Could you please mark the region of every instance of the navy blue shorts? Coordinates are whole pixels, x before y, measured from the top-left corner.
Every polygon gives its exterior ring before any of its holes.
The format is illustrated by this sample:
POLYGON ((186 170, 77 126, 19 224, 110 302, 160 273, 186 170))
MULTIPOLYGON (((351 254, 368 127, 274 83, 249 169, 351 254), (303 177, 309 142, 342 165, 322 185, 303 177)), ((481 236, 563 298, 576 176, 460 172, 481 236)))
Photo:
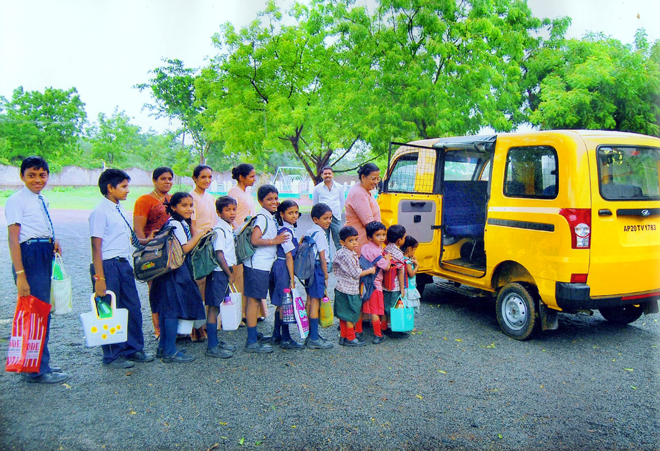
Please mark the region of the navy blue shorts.
POLYGON ((214 271, 206 278, 205 297, 205 304, 208 306, 212 306, 219 307, 224 300, 225 297, 229 295, 228 276, 222 271, 214 271))
POLYGON ((244 293, 245 297, 250 297, 256 299, 266 299, 268 295, 269 282, 270 278, 270 271, 259 270, 244 266, 244 293))
POLYGON ((322 299, 325 295, 325 288, 326 290, 324 273, 322 269, 320 261, 316 261, 314 275, 311 279, 307 285, 306 291, 309 296, 313 298, 322 299))

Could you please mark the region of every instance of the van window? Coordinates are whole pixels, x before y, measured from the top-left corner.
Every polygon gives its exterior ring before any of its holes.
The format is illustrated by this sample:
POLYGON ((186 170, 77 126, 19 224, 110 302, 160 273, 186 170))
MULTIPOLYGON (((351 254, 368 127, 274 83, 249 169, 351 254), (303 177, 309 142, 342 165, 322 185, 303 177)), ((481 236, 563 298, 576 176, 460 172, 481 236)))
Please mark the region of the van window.
POLYGON ((598 150, 599 181, 601 196, 607 200, 629 200, 656 199, 660 197, 660 179, 658 175, 660 166, 660 149, 656 148, 600 146, 598 150))
MULTIPOLYGON (((402 192, 411 193, 415 192, 418 161, 418 152, 402 155, 396 162, 387 181, 387 191, 392 192, 402 192)), ((430 186, 423 192, 431 192, 432 188, 430 186)))
POLYGON ((447 151, 445 156, 444 177, 444 181, 463 181, 472 180, 478 164, 483 160, 472 154, 469 154, 465 151, 447 151))
POLYGON ((504 190, 504 195, 508 197, 535 198, 553 199, 557 197, 558 186, 557 154, 554 148, 548 146, 513 147, 508 151, 504 190))

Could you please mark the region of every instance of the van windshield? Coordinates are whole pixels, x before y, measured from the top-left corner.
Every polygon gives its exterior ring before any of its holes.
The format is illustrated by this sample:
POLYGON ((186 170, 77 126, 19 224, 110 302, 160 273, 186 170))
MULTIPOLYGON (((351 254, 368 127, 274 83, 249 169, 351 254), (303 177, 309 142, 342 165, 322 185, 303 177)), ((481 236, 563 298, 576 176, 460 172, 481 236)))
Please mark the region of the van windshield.
POLYGON ((598 150, 599 180, 601 196, 607 200, 631 200, 660 199, 660 148, 620 146, 600 146, 598 150))

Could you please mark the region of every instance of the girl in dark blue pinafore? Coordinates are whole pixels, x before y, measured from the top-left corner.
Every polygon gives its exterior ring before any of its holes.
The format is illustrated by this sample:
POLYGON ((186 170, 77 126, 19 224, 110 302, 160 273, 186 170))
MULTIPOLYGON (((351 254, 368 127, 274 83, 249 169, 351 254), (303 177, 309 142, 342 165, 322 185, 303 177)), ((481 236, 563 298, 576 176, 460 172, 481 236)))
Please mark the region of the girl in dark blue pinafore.
MULTIPOLYGON (((190 320, 200 320, 205 319, 205 309, 199 289, 192 276, 187 258, 185 263, 180 267, 153 280, 149 296, 159 300, 159 319, 161 331, 160 341, 157 357, 161 356, 164 363, 193 361, 195 357, 187 355, 176 349, 177 328, 179 319, 190 320)), ((164 226, 175 226, 174 234, 181 243, 184 253, 190 252, 209 228, 202 229, 193 235, 190 228, 191 217, 193 210, 193 199, 190 194, 177 191, 166 204, 166 209, 171 218, 164 226)))
POLYGON ((299 208, 296 202, 289 199, 279 204, 275 217, 278 224, 278 235, 288 233, 292 239, 277 246, 277 258, 271 268, 269 288, 271 303, 276 306, 272 339, 273 344, 279 344, 282 349, 303 349, 302 345, 294 340, 290 336, 288 324, 283 324, 281 307, 284 300, 284 289, 289 288, 293 293, 294 283, 294 258, 299 245, 295 235, 295 229, 299 215, 299 208))

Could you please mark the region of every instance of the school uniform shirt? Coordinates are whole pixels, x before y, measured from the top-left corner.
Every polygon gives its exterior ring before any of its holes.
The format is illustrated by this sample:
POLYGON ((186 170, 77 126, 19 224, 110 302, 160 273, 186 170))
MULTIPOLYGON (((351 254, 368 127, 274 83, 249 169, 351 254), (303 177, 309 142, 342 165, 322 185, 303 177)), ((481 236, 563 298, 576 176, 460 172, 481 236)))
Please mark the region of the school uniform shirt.
MULTIPOLYGON (((227 264, 230 268, 236 264, 234 234, 232 225, 228 223, 221 218, 214 229, 217 235, 216 239, 214 242, 214 251, 222 251, 227 264)), ((222 269, 219 265, 214 271, 222 271, 222 269)))
POLYGON ((182 246, 186 244, 189 240, 186 231, 192 236, 192 232, 190 228, 187 223, 173 219, 171 219, 168 223, 174 227, 173 234, 179 241, 182 246))
MULTIPOLYGON (((6 203, 5 210, 5 215, 8 226, 16 224, 20 225, 19 240, 19 244, 33 238, 52 238, 53 234, 43 204, 39 198, 39 194, 35 194, 27 188, 23 188, 9 197, 6 203)), ((44 197, 44 201, 47 207, 49 206, 48 200, 44 197)))
MULTIPOLYGON (((405 258, 403 254, 399 248, 393 243, 388 243, 385 248, 384 252, 391 255, 392 259, 403 263, 405 258)), ((394 286, 392 291, 401 291, 401 289, 398 276, 394 278, 394 286)))
POLYGON ((344 187, 342 184, 338 183, 333 180, 332 186, 329 190, 323 181, 313 188, 313 204, 323 203, 327 205, 331 208, 334 217, 341 221, 345 200, 344 191, 344 187))
POLYGON ((203 196, 200 196, 198 192, 194 189, 190 193, 193 198, 193 212, 190 220, 196 221, 195 226, 198 231, 205 227, 214 228, 219 219, 216 212, 214 197, 206 191, 203 196))
POLYGON ((337 280, 335 289, 342 293, 350 295, 359 295, 359 278, 362 270, 359 264, 359 257, 357 253, 343 246, 336 252, 332 267, 333 272, 337 280))
MULTIPOLYGON (((291 252, 297 248, 296 244, 294 242, 294 237, 288 232, 283 233, 289 237, 289 241, 284 242, 280 244, 282 250, 285 255, 290 252, 291 252)), ((278 227, 278 232, 284 228, 291 230, 295 230, 294 225, 284 221, 282 227, 278 227)))
POLYGON ((329 244, 328 243, 325 230, 317 224, 314 224, 305 234, 305 236, 309 236, 313 238, 316 244, 314 251, 315 253, 316 260, 319 261, 319 255, 321 251, 325 251, 325 256, 326 262, 330 262, 329 244))
POLYGON ((94 209, 89 218, 90 237, 102 238, 102 259, 105 260, 120 257, 129 259, 134 249, 131 242, 131 229, 118 210, 118 206, 125 218, 130 217, 124 209, 118 204, 104 198, 98 206, 94 209))
MULTIPOLYGON (((244 266, 254 269, 265 271, 270 271, 276 258, 277 248, 276 244, 271 246, 257 246, 254 254, 251 258, 247 259, 243 262, 244 266)), ((272 213, 262 207, 256 214, 255 227, 259 227, 262 232, 262 239, 269 240, 277 237, 278 227, 272 213)))
MULTIPOLYGON (((361 256, 365 257, 368 261, 374 261, 377 256, 383 256, 383 249, 375 244, 371 241, 370 241, 362 247, 361 252, 361 256)), ((377 275, 374 280, 374 286, 376 290, 382 291, 383 271, 377 271, 377 275)), ((388 267, 388 262, 384 257, 376 263, 377 267, 383 270, 388 267)))

